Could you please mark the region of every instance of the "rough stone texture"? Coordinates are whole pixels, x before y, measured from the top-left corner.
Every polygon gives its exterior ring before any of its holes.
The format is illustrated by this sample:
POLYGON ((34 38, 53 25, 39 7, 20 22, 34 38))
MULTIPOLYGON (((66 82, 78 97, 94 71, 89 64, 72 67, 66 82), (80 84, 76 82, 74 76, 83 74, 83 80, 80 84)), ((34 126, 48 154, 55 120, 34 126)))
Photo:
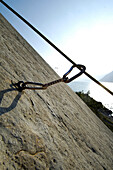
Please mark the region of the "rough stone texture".
POLYGON ((42 91, 32 91, 26 90, 21 93, 10 87, 11 80, 17 81, 19 80, 40 82, 44 83, 59 78, 58 76, 42 58, 37 53, 16 31, 0 14, 0 91, 0 163, 0 170, 21 170, 25 169, 32 170, 80 170, 84 169, 89 170, 112 170, 113 166, 113 134, 96 116, 83 102, 66 84, 62 83, 50 87, 46 90, 42 91))

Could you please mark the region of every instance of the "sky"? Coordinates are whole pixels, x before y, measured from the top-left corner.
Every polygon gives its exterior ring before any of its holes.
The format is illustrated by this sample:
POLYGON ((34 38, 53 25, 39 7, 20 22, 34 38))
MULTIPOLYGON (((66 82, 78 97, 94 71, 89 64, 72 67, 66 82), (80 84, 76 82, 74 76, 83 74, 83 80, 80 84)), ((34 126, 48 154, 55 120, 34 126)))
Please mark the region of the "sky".
MULTIPOLYGON (((17 0, 4 0, 4 1, 26 19, 51 41, 77 64, 82 64, 86 66, 86 71, 94 77, 98 79, 109 72, 113 71, 113 63, 112 65, 113 57, 113 0, 51 0, 17 0)), ((35 33, 24 23, 0 3, 0 12, 13 26, 33 47, 56 72, 61 76, 70 68, 71 64, 65 59, 55 50, 49 45, 40 37, 35 33)))

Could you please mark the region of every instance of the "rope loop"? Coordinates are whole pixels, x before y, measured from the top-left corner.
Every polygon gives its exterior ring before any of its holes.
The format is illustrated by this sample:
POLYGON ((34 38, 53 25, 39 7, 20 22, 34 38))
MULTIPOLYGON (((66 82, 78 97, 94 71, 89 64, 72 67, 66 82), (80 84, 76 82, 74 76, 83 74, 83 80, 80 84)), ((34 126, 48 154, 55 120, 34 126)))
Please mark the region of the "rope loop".
POLYGON ((19 92, 23 92, 22 91, 24 88, 24 82, 22 81, 16 82, 18 83, 13 83, 12 79, 11 82, 13 87, 14 86, 19 92))
POLYGON ((12 85, 13 86, 20 92, 21 92, 26 89, 33 90, 44 90, 48 88, 48 87, 61 82, 68 83, 69 83, 80 76, 85 72, 86 67, 82 65, 78 64, 79 65, 73 65, 69 70, 69 71, 64 74, 63 77, 57 80, 55 80, 51 82, 45 84, 33 82, 26 82, 20 81, 16 83, 13 83, 13 81, 11 81, 12 85), (72 71, 74 67, 79 67, 80 71, 80 72, 69 79, 67 76, 68 75, 69 75, 71 71, 72 71), (29 85, 34 85, 31 87, 27 85, 29 85))

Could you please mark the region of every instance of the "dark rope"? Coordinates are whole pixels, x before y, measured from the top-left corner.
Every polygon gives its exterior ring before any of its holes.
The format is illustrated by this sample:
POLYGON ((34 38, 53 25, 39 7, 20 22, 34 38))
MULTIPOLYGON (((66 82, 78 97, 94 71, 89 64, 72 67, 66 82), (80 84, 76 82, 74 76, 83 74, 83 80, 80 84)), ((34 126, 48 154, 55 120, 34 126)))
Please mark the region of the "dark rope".
MULTIPOLYGON (((76 65, 76 66, 80 71, 80 69, 74 61, 72 60, 65 54, 57 47, 48 39, 40 32, 32 25, 19 14, 8 5, 2 0, 0 0, 1 3, 5 6, 11 11, 25 23, 39 35, 48 43, 62 55, 70 62, 74 65, 76 65)), ((92 80, 103 88, 112 95, 113 95, 113 92, 106 87, 93 77, 88 73, 85 71, 84 74, 92 80)))

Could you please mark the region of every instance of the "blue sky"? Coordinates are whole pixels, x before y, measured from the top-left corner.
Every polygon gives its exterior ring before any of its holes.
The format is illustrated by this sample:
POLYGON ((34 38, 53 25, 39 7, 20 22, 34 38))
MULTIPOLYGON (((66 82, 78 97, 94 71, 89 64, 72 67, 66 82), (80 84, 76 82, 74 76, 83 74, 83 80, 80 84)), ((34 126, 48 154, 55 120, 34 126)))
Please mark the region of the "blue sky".
MULTIPOLYGON (((17 0, 19 1, 13 0, 3 0, 32 24, 51 41, 67 55, 73 60, 77 63, 86 65, 87 72, 97 78, 112 71, 113 71, 112 63, 113 59, 113 0, 52 0, 17 0)), ((5 7, 0 3, 0 12, 36 50, 52 67, 60 76, 67 71, 70 66, 68 62, 43 40, 37 35, 5 7)))

